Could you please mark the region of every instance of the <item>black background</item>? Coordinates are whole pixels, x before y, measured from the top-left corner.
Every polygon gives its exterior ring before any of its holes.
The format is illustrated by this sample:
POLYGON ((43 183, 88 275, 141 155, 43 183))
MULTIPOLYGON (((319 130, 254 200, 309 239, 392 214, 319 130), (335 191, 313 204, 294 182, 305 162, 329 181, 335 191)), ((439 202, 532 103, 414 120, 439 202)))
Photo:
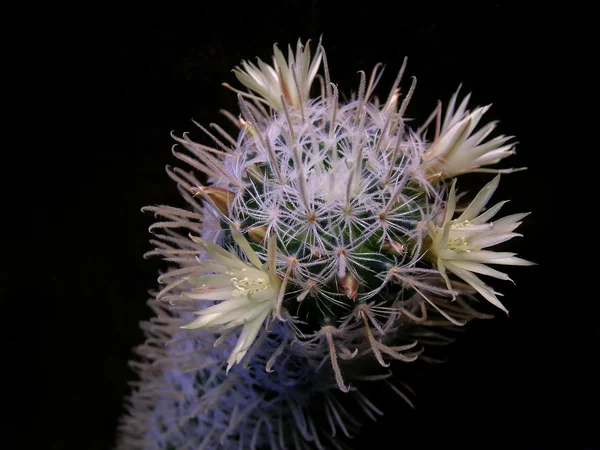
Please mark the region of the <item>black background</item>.
MULTIPOLYGON (((190 121, 228 123, 218 112, 221 108, 236 112, 236 96, 220 86, 221 82, 237 83, 230 70, 243 59, 270 58, 273 43, 286 44, 323 35, 333 81, 345 92, 358 89, 359 70, 369 71, 379 61, 388 65, 376 93, 385 98, 405 55, 409 58, 407 74, 418 77, 417 90, 407 113, 422 122, 440 99, 445 103, 461 81, 465 92, 473 92, 473 104, 494 103, 488 118, 501 120, 500 133, 517 136, 517 152, 503 166, 529 166, 529 171, 504 176, 495 200, 512 199, 503 212, 533 211, 520 229, 526 236, 508 246, 539 266, 508 270, 516 285, 497 283, 511 316, 476 323, 451 350, 450 361, 417 381, 417 410, 410 414, 390 400, 382 405, 388 414, 376 424, 369 424, 356 443, 356 449, 389 442, 395 448, 426 448, 435 443, 486 448, 502 442, 533 448, 563 442, 570 446, 598 443, 599 392, 593 368, 597 364, 600 333, 593 276, 584 272, 585 261, 595 249, 593 225, 580 220, 574 205, 580 174, 569 161, 577 160, 568 129, 576 130, 572 111, 566 106, 564 86, 573 82, 567 27, 577 28, 576 20, 547 9, 533 13, 499 2, 441 10, 371 2, 353 6, 315 1, 272 5, 256 3, 205 7, 188 13, 194 25, 165 20, 157 27, 140 19, 118 24, 101 20, 63 20, 43 30, 10 70, 24 83, 21 122, 27 129, 8 153, 4 179, 9 181, 3 217, 5 255, 1 274, 2 342, 6 349, 3 386, 7 448, 108 449, 114 445, 115 430, 132 374, 126 365, 134 347, 144 340, 137 323, 151 315, 145 303, 162 263, 141 258, 149 248, 147 228, 153 220, 139 211, 147 204, 184 205, 164 171, 165 164, 175 164, 169 133, 191 131, 193 138, 203 139, 190 121)), ((466 176, 463 185, 481 186, 488 177, 466 176)))

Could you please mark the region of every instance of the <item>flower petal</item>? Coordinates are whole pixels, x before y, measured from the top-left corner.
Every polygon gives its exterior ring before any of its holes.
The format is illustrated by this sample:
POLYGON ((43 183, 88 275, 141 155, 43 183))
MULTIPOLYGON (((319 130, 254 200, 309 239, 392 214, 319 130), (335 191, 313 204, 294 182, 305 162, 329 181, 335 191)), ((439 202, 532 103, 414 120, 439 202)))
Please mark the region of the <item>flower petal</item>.
POLYGON ((456 222, 463 222, 469 220, 474 219, 487 204, 497 188, 500 180, 500 175, 498 175, 483 187, 465 210, 456 220, 456 222))
POLYGON ((254 341, 257 335, 268 312, 267 310, 267 314, 260 316, 255 320, 247 324, 244 327, 241 332, 237 342, 228 359, 227 364, 226 372, 228 372, 234 364, 241 362, 241 361, 254 341))
POLYGON ((496 278, 501 279, 507 281, 512 281, 507 274, 491 268, 481 263, 473 261, 463 259, 461 260, 454 260, 446 262, 446 266, 449 270, 454 271, 458 269, 490 276, 496 278))
POLYGON ((230 226, 230 230, 232 234, 234 240, 240 247, 244 252, 248 259, 253 265, 259 269, 263 266, 261 262, 252 248, 245 237, 238 231, 232 226, 230 226))
POLYGON ((495 292, 481 280, 475 275, 468 271, 458 269, 452 272, 469 284, 475 289, 487 300, 492 304, 502 310, 508 314, 508 310, 504 306, 498 299, 495 292))
POLYGON ((217 288, 198 288, 191 291, 183 292, 184 296, 194 300, 211 300, 218 301, 230 299, 234 290, 233 286, 229 287, 217 288))

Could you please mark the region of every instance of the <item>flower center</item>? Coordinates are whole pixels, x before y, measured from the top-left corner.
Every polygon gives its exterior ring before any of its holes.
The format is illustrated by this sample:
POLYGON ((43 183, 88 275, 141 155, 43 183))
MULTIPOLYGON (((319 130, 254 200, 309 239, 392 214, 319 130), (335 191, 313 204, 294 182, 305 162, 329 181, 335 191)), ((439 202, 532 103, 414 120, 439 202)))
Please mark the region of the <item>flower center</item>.
POLYGON ((235 297, 253 295, 266 289, 271 285, 263 278, 253 278, 245 277, 241 279, 232 276, 231 281, 235 287, 235 289, 232 294, 235 297))
MULTIPOLYGON (((449 237, 448 241, 446 244, 445 248, 458 252, 467 252, 471 250, 471 248, 467 240, 467 236, 449 237)), ((474 226, 467 220, 461 222, 451 223, 451 229, 470 228, 468 227, 474 226)))

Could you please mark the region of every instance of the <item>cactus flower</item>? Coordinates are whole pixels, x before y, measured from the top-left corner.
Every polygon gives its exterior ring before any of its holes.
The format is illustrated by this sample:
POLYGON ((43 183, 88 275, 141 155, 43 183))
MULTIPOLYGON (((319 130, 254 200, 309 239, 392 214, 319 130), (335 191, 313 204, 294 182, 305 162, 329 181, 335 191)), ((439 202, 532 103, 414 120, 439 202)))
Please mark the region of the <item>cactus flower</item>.
POLYGON ((504 280, 511 280, 506 274, 491 268, 486 264, 527 266, 533 264, 526 260, 516 257, 514 253, 506 252, 496 252, 484 249, 501 243, 522 235, 512 232, 521 224, 521 220, 529 213, 512 214, 495 222, 489 222, 498 212, 505 202, 499 203, 486 211, 481 213, 499 184, 500 176, 498 175, 481 190, 459 217, 452 219, 456 206, 455 181, 452 185, 442 225, 438 228, 429 221, 429 232, 432 242, 429 251, 449 289, 453 289, 446 271, 450 271, 470 285, 488 301, 504 311, 508 312, 498 299, 494 290, 483 282, 475 273, 481 274, 504 280))

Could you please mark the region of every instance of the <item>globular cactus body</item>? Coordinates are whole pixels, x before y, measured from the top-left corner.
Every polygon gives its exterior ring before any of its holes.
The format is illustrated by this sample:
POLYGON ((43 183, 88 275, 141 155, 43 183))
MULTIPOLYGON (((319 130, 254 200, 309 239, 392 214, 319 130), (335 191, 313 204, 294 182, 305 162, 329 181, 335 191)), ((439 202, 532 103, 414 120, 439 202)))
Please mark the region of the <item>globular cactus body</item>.
POLYGON ((424 355, 426 344, 444 342, 444 331, 478 317, 487 317, 468 306, 479 295, 504 310, 494 291, 476 273, 507 280, 508 276, 487 264, 530 265, 511 253, 485 250, 512 237, 524 214, 511 215, 492 223, 503 203, 484 209, 499 182, 499 175, 488 183, 456 219, 456 175, 477 171, 512 172, 488 168, 514 152, 510 137, 487 138, 497 124, 478 125, 488 107, 467 110, 468 96, 457 107, 457 93, 452 97, 443 120, 440 105, 425 124, 415 131, 407 126, 405 115, 416 85, 415 79, 404 97, 399 91, 406 60, 384 104, 372 95, 380 76, 377 65, 369 80, 362 72, 358 93, 343 102, 330 78, 324 51, 320 44, 314 56, 299 41, 295 54, 290 47, 287 60, 276 46, 272 65, 244 63, 233 71, 249 92, 237 91, 241 116, 226 115, 239 127, 239 135, 231 136, 215 124, 212 131, 200 126, 215 145, 198 144, 187 137, 174 137, 189 153, 173 152, 196 170, 168 169, 191 210, 162 206, 146 208, 166 219, 153 227, 160 230, 152 252, 178 265, 159 279, 166 284, 153 305, 157 315, 146 327, 149 339, 139 352, 146 362, 137 363, 142 381, 133 395, 130 415, 123 420, 123 445, 127 448, 317 448, 344 446, 338 435, 348 434, 361 423, 345 406, 350 398, 368 416, 381 413, 358 387, 367 382, 385 383, 410 403, 404 393, 388 380, 390 361, 411 362, 424 355), (310 99, 311 86, 324 62, 320 95, 310 99), (316 401, 327 428, 317 427, 313 416, 316 401), (203 186, 195 176, 198 172, 209 180, 203 186))

